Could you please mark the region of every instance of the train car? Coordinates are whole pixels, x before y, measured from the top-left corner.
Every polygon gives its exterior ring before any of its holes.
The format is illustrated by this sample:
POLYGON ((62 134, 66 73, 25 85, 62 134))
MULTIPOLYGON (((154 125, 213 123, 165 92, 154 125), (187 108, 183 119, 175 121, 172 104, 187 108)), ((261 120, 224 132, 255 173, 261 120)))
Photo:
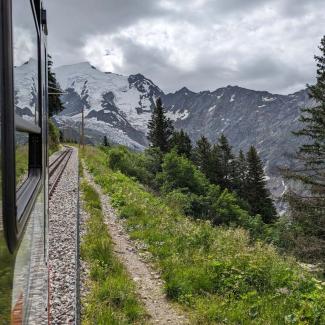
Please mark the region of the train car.
POLYGON ((47 52, 46 37, 47 33, 46 14, 41 0, 0 0, 0 96, 1 160, 0 179, 1 183, 0 240, 0 324, 48 324, 48 272, 47 259, 48 193, 47 123, 48 119, 47 98, 47 52))

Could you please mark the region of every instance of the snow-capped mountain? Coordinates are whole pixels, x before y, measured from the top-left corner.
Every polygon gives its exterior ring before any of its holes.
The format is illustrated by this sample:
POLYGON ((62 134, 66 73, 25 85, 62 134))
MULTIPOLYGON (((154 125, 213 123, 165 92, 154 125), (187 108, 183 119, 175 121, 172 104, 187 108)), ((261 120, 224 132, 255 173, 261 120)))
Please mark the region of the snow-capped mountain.
MULTIPOLYGON (((67 138, 77 138, 81 121, 81 110, 84 106, 85 118, 85 130, 88 142, 100 143, 105 135, 113 142, 123 144, 138 150, 143 149, 147 144, 146 134, 147 126, 156 98, 160 96, 170 118, 175 121, 176 128, 184 128, 195 142, 203 134, 214 143, 222 132, 228 137, 235 150, 243 149, 247 151, 250 145, 255 145, 265 164, 270 189, 275 197, 280 197, 287 187, 278 172, 278 166, 286 164, 292 164, 291 154, 295 152, 301 140, 293 136, 291 132, 299 127, 300 108, 312 104, 305 89, 290 95, 278 95, 263 91, 255 91, 235 86, 228 86, 212 91, 194 92, 184 87, 174 93, 166 94, 150 80, 139 74, 127 76, 101 72, 86 62, 77 64, 64 66, 55 69, 57 79, 65 93, 62 97, 65 109, 60 115, 55 118, 67 138)), ((28 72, 28 66, 33 62, 29 62, 15 70, 22 70, 20 79, 26 78, 32 86, 32 72, 28 72)), ((26 93, 22 98, 18 97, 21 108, 28 108, 25 103, 32 98, 26 93)))
POLYGON ((36 115, 38 102, 37 93, 38 76, 37 73, 37 61, 31 58, 29 61, 19 67, 15 67, 14 72, 14 83, 15 105, 15 111, 17 115, 22 117, 30 121, 35 121, 37 114, 36 115))
POLYGON ((147 125, 156 98, 160 96, 170 118, 175 121, 175 126, 186 130, 194 141, 202 135, 206 136, 214 143, 222 132, 228 137, 235 150, 243 149, 247 151, 250 145, 256 146, 264 162, 270 189, 275 197, 281 197, 286 188, 285 183, 279 174, 278 166, 292 163, 290 155, 295 152, 301 140, 294 137, 291 132, 299 127, 300 108, 311 104, 306 89, 290 95, 278 95, 263 91, 254 91, 235 86, 229 86, 212 91, 193 92, 185 87, 173 93, 165 94, 150 80, 139 74, 127 77, 111 73, 104 73, 93 67, 88 63, 81 63, 56 69, 57 78, 66 93, 62 98, 66 109, 57 118, 58 123, 63 127, 80 127, 80 109, 84 104, 86 120, 86 132, 93 142, 101 142, 103 135, 107 135, 111 141, 127 145, 133 148, 141 149, 147 145, 146 137, 147 125))
POLYGON ((132 75, 128 77, 110 73, 104 73, 91 66, 88 62, 72 65, 59 67, 55 71, 58 80, 65 93, 62 97, 63 102, 66 109, 56 119, 60 126, 67 127, 79 127, 82 106, 84 107, 86 134, 96 133, 91 136, 96 143, 102 140, 103 135, 107 135, 113 142, 124 144, 137 149, 142 149, 146 144, 146 139, 145 135, 147 123, 150 117, 153 106, 157 97, 163 95, 163 92, 149 80, 140 74, 132 75))

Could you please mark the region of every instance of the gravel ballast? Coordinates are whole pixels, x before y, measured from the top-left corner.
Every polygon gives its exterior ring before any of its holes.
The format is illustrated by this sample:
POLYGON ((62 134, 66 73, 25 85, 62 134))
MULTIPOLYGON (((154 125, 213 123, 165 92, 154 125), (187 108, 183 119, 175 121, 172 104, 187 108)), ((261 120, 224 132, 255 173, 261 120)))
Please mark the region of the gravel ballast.
POLYGON ((49 204, 49 272, 50 276, 49 283, 50 311, 51 324, 75 324, 76 286, 76 244, 77 218, 78 212, 77 208, 78 200, 78 152, 74 147, 71 157, 51 198, 49 204))

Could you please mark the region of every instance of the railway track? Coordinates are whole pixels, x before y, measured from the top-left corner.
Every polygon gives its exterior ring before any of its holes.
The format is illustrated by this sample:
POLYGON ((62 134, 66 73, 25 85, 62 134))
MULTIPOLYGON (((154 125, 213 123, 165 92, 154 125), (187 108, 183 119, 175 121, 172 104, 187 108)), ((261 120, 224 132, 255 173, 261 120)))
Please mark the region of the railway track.
POLYGON ((49 168, 49 197, 51 198, 52 195, 56 187, 59 182, 62 175, 69 160, 73 151, 71 147, 67 147, 50 163, 49 168))
POLYGON ((49 274, 49 316, 51 324, 78 324, 78 292, 76 287, 78 284, 78 261, 79 255, 77 254, 78 246, 78 199, 79 195, 78 188, 78 153, 76 149, 69 147, 64 149, 51 160, 49 173, 50 177, 49 184, 49 193, 50 197, 49 204, 49 256, 48 260, 49 274))

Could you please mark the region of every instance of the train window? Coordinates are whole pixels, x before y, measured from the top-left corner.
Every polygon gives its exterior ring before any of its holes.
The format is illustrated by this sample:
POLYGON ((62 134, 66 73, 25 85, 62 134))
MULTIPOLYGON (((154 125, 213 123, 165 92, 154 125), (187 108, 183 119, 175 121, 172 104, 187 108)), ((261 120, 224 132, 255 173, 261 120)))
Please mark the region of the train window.
MULTIPOLYGON (((4 162, 5 177, 4 184, 4 203, 6 214, 5 218, 8 247, 12 253, 21 239, 28 221, 41 186, 42 164, 42 137, 41 120, 42 114, 41 110, 40 81, 39 64, 40 32, 39 21, 36 17, 35 3, 39 5, 38 1, 24 0, 14 0, 12 4, 11 14, 6 26, 12 34, 12 38, 5 38, 8 51, 8 64, 5 65, 8 69, 5 81, 9 90, 5 110, 5 116, 6 122, 4 132, 7 138, 4 149, 6 158, 4 162), (13 170, 12 166, 17 166, 13 170)), ((6 8, 10 13, 10 5, 6 8)))
POLYGON ((38 33, 34 18, 30 0, 16 0, 12 2, 13 6, 12 11, 13 35, 14 63, 14 82, 15 114, 32 123, 39 124, 39 87, 38 78, 39 80, 38 69, 38 33))

